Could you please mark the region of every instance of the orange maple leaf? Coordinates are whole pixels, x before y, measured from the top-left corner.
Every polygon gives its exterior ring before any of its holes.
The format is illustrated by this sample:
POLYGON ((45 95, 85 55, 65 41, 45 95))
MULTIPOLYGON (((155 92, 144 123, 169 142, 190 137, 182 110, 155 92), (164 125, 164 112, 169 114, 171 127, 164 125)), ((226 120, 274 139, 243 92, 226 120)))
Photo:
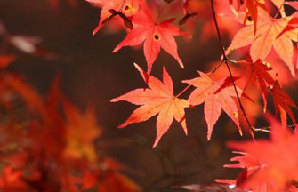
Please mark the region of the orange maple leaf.
POLYGON ((140 72, 143 78, 148 83, 149 89, 142 89, 144 88, 134 90, 114 99, 110 100, 113 102, 124 100, 132 103, 136 105, 141 105, 141 107, 137 108, 127 120, 122 124, 117 127, 122 128, 129 124, 134 123, 142 122, 148 120, 149 118, 158 114, 157 119, 157 136, 155 141, 153 147, 155 147, 161 138, 168 130, 173 121, 173 118, 180 123, 185 133, 187 134, 187 130, 185 118, 185 114, 184 109, 189 107, 189 102, 186 100, 177 98, 180 94, 176 96, 173 95, 173 83, 171 78, 164 67, 163 72, 163 83, 155 77, 151 76, 146 77, 146 74, 139 66, 135 64, 135 66, 140 72))
MULTIPOLYGON (((214 125, 217 121, 221 113, 222 108, 228 115, 236 124, 238 128, 239 133, 242 134, 241 127, 240 129, 238 118, 238 108, 236 103, 232 97, 237 97, 235 92, 234 87, 226 85, 223 87, 221 86, 225 83, 226 79, 223 79, 218 81, 214 81, 207 75, 202 72, 199 72, 200 77, 188 80, 184 80, 183 82, 194 86, 197 88, 190 94, 189 99, 190 105, 194 106, 199 105, 205 102, 204 110, 205 114, 205 119, 208 127, 207 132, 207 139, 210 140, 213 130, 214 125)), ((237 89, 239 93, 243 92, 238 87, 237 89)))
POLYGON ((256 30, 256 34, 254 36, 254 26, 250 25, 240 29, 233 39, 227 51, 227 53, 231 52, 232 50, 240 48, 251 44, 250 50, 250 54, 253 61, 261 60, 265 60, 265 59, 271 50, 272 46, 276 50, 281 59, 285 62, 289 69, 292 75, 295 76, 295 70, 296 64, 294 61, 294 51, 295 49, 292 41, 297 41, 297 29, 291 30, 281 35, 280 35, 287 26, 288 22, 294 17, 290 16, 278 19, 272 18, 270 16, 262 7, 258 7, 258 21, 256 30))

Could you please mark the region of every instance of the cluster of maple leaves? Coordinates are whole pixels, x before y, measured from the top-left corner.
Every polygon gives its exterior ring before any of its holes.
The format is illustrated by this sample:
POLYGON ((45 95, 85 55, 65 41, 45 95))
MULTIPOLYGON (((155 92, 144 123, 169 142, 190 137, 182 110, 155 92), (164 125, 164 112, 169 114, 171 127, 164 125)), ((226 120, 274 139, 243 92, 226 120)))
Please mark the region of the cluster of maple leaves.
POLYGON ((58 89, 59 81, 58 77, 53 83, 52 88, 48 96, 45 100, 29 85, 21 78, 15 75, 9 73, 1 74, 1 93, 2 97, 6 96, 7 100, 3 101, 8 111, 7 119, 4 119, 0 127, 2 135, 0 143, 1 147, 1 161, 2 173, 0 177, 0 188, 6 191, 82 191, 92 189, 96 189, 99 191, 117 191, 122 188, 128 191, 134 191, 138 189, 137 185, 119 172, 124 166, 111 159, 104 157, 99 157, 94 148, 93 143, 100 133, 100 129, 96 123, 96 119, 93 108, 89 106, 83 114, 69 102, 58 89), (9 114, 14 112, 12 100, 16 96, 23 100, 26 105, 26 109, 29 114, 30 118, 25 120, 12 118, 9 114))
MULTIPOLYGON (((281 67, 285 64, 292 79, 296 78, 297 63, 298 19, 298 5, 296 1, 274 0, 220 0, 216 1, 200 0, 85 0, 93 5, 101 8, 100 22, 93 32, 95 36, 102 28, 125 29, 128 35, 115 47, 114 53, 126 46, 134 46, 142 44, 147 67, 147 71, 134 63, 147 87, 133 90, 110 101, 127 101, 138 106, 127 120, 117 127, 122 128, 130 124, 142 122, 157 115, 157 132, 153 147, 157 146, 161 138, 168 130, 175 119, 181 126, 184 132, 188 134, 187 121, 184 109, 195 107, 204 103, 204 114, 207 126, 207 140, 211 139, 213 129, 223 110, 236 125, 240 135, 249 130, 253 137, 256 131, 270 132, 270 140, 255 140, 239 142, 229 142, 228 146, 237 150, 238 156, 231 158, 238 164, 229 164, 224 167, 244 169, 236 180, 218 180, 216 181, 236 185, 241 188, 256 191, 296 191, 298 157, 297 150, 298 140, 295 117, 292 108, 297 109, 295 103, 282 88, 280 80, 284 78, 279 72, 281 67), (222 60, 208 72, 198 71, 198 77, 181 81, 188 85, 176 95, 172 78, 163 66, 163 81, 151 75, 152 68, 160 52, 161 48, 172 56, 179 65, 184 68, 183 62, 179 56, 174 36, 192 37, 195 24, 200 19, 204 20, 202 39, 206 39, 210 35, 214 35, 221 41, 221 33, 228 32, 233 39, 226 49, 220 41, 219 48, 223 49, 222 60), (247 105, 257 105, 259 95, 261 95, 263 103, 262 113, 266 113, 269 93, 271 95, 276 114, 279 115, 281 123, 267 114, 270 124, 269 129, 257 127, 254 123, 254 115, 248 112, 247 105), (191 87, 195 87, 186 100, 180 96, 191 87), (224 64, 229 68, 224 75, 219 70, 224 64), (233 27, 225 24, 234 21, 238 27, 233 27)), ((2 135, 0 142, 1 148, 0 161, 2 168, 0 179, 0 188, 42 191, 82 191, 92 189, 99 191, 140 191, 139 187, 131 180, 119 172, 123 167, 113 160, 100 156, 94 151, 93 142, 100 134, 92 107, 87 108, 83 114, 71 104, 59 90, 59 77, 54 82, 48 96, 45 100, 25 81, 17 75, 4 71, 0 76, 1 103, 9 115, 14 109, 13 100, 22 100, 25 104, 25 109, 29 116, 26 122, 18 123, 12 118, 2 119, 0 127, 2 135)), ((9 35, 0 23, 0 35, 4 37, 6 44, 16 47, 19 51, 51 58, 55 55, 40 49, 37 45, 40 39, 9 35)), ((0 67, 4 69, 17 58, 15 54, 0 51, 0 67)), ((51 0, 52 5, 57 12, 58 0, 51 0)), ((74 5, 74 0, 67 0, 74 5)))
POLYGON ((127 32, 126 38, 115 47, 114 52, 118 52, 123 46, 133 46, 143 44, 144 55, 147 63, 147 72, 134 63, 148 87, 136 89, 116 98, 110 101, 114 102, 123 100, 139 106, 125 122, 117 127, 122 128, 130 124, 146 121, 151 117, 157 115, 157 134, 153 147, 156 147, 161 138, 169 129, 174 119, 180 124, 183 130, 187 135, 187 126, 184 109, 204 103, 204 112, 207 125, 207 140, 211 139, 213 128, 223 110, 238 127, 241 136, 243 127, 250 131, 253 137, 256 131, 270 132, 272 141, 261 141, 235 142, 229 144, 230 147, 239 149, 243 155, 232 159, 239 161, 239 164, 228 166, 245 169, 234 183, 241 187, 255 191, 273 191, 296 190, 292 182, 297 181, 297 174, 292 171, 297 169, 297 156, 295 147, 298 143, 296 134, 290 133, 290 128, 295 128, 296 123, 292 108, 298 109, 294 102, 281 88, 279 70, 272 67, 270 63, 276 63, 287 66, 292 78, 296 78, 297 62, 298 21, 297 2, 281 0, 226 0, 222 1, 166 0, 147 1, 141 0, 115 0, 111 1, 97 0, 85 0, 92 4, 101 7, 101 20, 92 34, 96 34, 104 25, 122 25, 127 32), (198 71, 199 76, 189 80, 183 80, 188 86, 178 94, 174 95, 172 78, 163 66, 163 82, 151 75, 151 70, 161 49, 172 55, 182 69, 184 66, 178 54, 175 36, 191 37, 195 21, 204 18, 206 27, 221 40, 221 32, 229 28, 219 27, 216 21, 224 18, 238 23, 239 27, 235 30, 229 30, 232 34, 232 41, 226 50, 222 42, 219 46, 223 51, 222 61, 210 72, 206 73, 198 71), (257 128, 252 124, 253 118, 249 118, 243 103, 255 104, 251 90, 258 94, 257 86, 262 96, 263 104, 262 114, 266 112, 269 93, 272 97, 275 110, 280 117, 281 125, 270 119, 271 125, 268 129, 262 128, 257 128), (222 78, 215 78, 218 69, 222 63, 226 64, 229 70, 222 78), (190 86, 194 86, 195 90, 191 92, 187 100, 179 98, 190 86), (241 53, 235 59, 229 59, 236 53, 241 53), (292 124, 288 125, 287 116, 291 118, 292 124), (235 69, 237 76, 233 76, 231 68, 235 69), (275 50, 278 57, 271 56, 275 50), (213 19, 211 12, 215 13, 213 19), (245 79, 239 83, 240 79, 245 79))
POLYGON ((54 81, 50 91, 46 98, 40 94, 24 79, 20 76, 9 71, 8 67, 12 62, 18 59, 18 55, 23 54, 28 54, 41 57, 45 59, 62 59, 57 55, 41 49, 38 44, 42 39, 38 37, 20 36, 14 36, 9 34, 2 23, 0 23, 0 36, 2 40, 0 46, 0 97, 1 113, 0 130, 1 134, 0 139, 0 191, 8 192, 23 191, 37 192, 41 191, 54 192, 60 191, 71 192, 78 192, 91 190, 103 192, 124 191, 139 191, 137 184, 120 172, 126 168, 113 159, 98 154, 94 147, 94 141, 101 135, 101 128, 97 124, 96 116, 92 106, 87 107, 83 113, 73 105, 63 94, 59 89, 60 79, 58 76, 54 81))

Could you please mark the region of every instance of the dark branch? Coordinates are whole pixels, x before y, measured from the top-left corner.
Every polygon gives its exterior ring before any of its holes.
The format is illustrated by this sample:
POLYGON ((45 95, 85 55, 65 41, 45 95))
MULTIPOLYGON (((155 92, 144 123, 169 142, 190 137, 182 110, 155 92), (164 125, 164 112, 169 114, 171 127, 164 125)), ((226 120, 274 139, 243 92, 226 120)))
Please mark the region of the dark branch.
POLYGON ((238 90, 234 81, 233 78, 231 70, 229 63, 229 59, 226 54, 225 51, 224 46, 222 40, 221 34, 219 28, 214 8, 214 0, 211 0, 211 4, 213 20, 214 22, 217 34, 220 45, 221 50, 223 58, 223 61, 226 65, 228 69, 230 78, 231 78, 231 81, 235 90, 235 91, 237 98, 239 106, 245 118, 246 122, 249 127, 250 131, 252 134, 253 136, 253 132, 255 132, 256 131, 254 127, 253 127, 248 119, 246 112, 240 99, 238 90))

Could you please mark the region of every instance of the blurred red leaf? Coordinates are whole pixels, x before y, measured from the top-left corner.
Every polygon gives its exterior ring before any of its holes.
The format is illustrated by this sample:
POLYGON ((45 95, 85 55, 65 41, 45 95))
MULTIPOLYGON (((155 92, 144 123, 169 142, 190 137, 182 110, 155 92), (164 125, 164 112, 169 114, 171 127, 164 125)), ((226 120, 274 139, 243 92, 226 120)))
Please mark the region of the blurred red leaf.
POLYGON ((237 180, 237 186, 255 191, 279 192, 284 191, 288 188, 292 188, 291 181, 297 180, 298 176, 297 172, 298 168, 297 163, 298 154, 296 149, 298 146, 298 135, 293 133, 286 127, 280 125, 276 120, 269 116, 270 126, 270 140, 244 141, 232 141, 228 143, 228 146, 241 151, 242 156, 238 156, 231 158, 231 161, 237 161, 237 164, 233 164, 225 165, 225 167, 234 168, 245 168, 244 172, 240 174, 237 180), (246 176, 242 177, 244 173, 246 176))

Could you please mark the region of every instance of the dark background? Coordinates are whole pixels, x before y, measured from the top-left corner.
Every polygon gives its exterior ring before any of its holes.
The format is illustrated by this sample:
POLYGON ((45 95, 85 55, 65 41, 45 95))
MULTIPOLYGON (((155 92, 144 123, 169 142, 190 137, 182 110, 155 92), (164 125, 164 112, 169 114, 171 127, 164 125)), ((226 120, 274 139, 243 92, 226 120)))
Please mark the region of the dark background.
MULTIPOLYGON (((145 85, 138 72, 133 66, 134 61, 145 69, 146 65, 142 49, 124 48, 117 53, 112 53, 113 48, 125 37, 124 31, 113 34, 106 33, 104 29, 92 37, 92 31, 99 21, 100 10, 83 1, 78 1, 74 8, 64 1, 60 1, 58 14, 53 11, 49 2, 45 0, 0 0, 0 18, 11 35, 41 36, 44 41, 40 44, 49 51, 61 56, 59 59, 46 59, 39 56, 19 53, 18 59, 8 68, 22 75, 41 93, 46 94, 54 78, 59 72, 62 76, 61 88, 68 98, 80 108, 84 109, 89 103, 95 105, 99 124, 103 130, 101 138, 96 141, 95 145, 99 155, 110 156, 115 158, 126 166, 125 172, 143 188, 152 190, 182 184, 189 184, 193 183, 208 184, 212 183, 214 179, 227 179, 236 177, 237 170, 222 169, 223 164, 228 163, 232 151, 224 147, 225 141, 232 139, 239 139, 236 127, 226 115, 222 115, 215 126, 211 141, 206 141, 206 125, 203 112, 203 105, 186 110, 186 118, 190 136, 185 135, 177 121, 173 124, 168 132, 164 135, 156 148, 152 149, 153 142, 156 134, 156 117, 152 117, 149 121, 130 125, 123 129, 116 129, 118 125, 126 120, 136 106, 126 102, 110 103, 109 100, 135 88, 144 87, 145 85)), ((173 78, 176 94, 186 86, 180 83, 181 80, 195 77, 197 70, 206 71, 208 64, 213 61, 220 60, 220 51, 216 37, 203 43, 199 40, 200 30, 200 23, 199 23, 192 41, 186 41, 181 38, 177 38, 179 55, 184 63, 185 69, 180 69, 179 64, 169 55, 162 51, 154 65, 152 73, 161 78, 162 64, 166 67, 169 73, 173 78)), ((297 102, 297 83, 289 87, 292 98, 297 102)), ((188 97, 186 92, 182 97, 188 97)))

